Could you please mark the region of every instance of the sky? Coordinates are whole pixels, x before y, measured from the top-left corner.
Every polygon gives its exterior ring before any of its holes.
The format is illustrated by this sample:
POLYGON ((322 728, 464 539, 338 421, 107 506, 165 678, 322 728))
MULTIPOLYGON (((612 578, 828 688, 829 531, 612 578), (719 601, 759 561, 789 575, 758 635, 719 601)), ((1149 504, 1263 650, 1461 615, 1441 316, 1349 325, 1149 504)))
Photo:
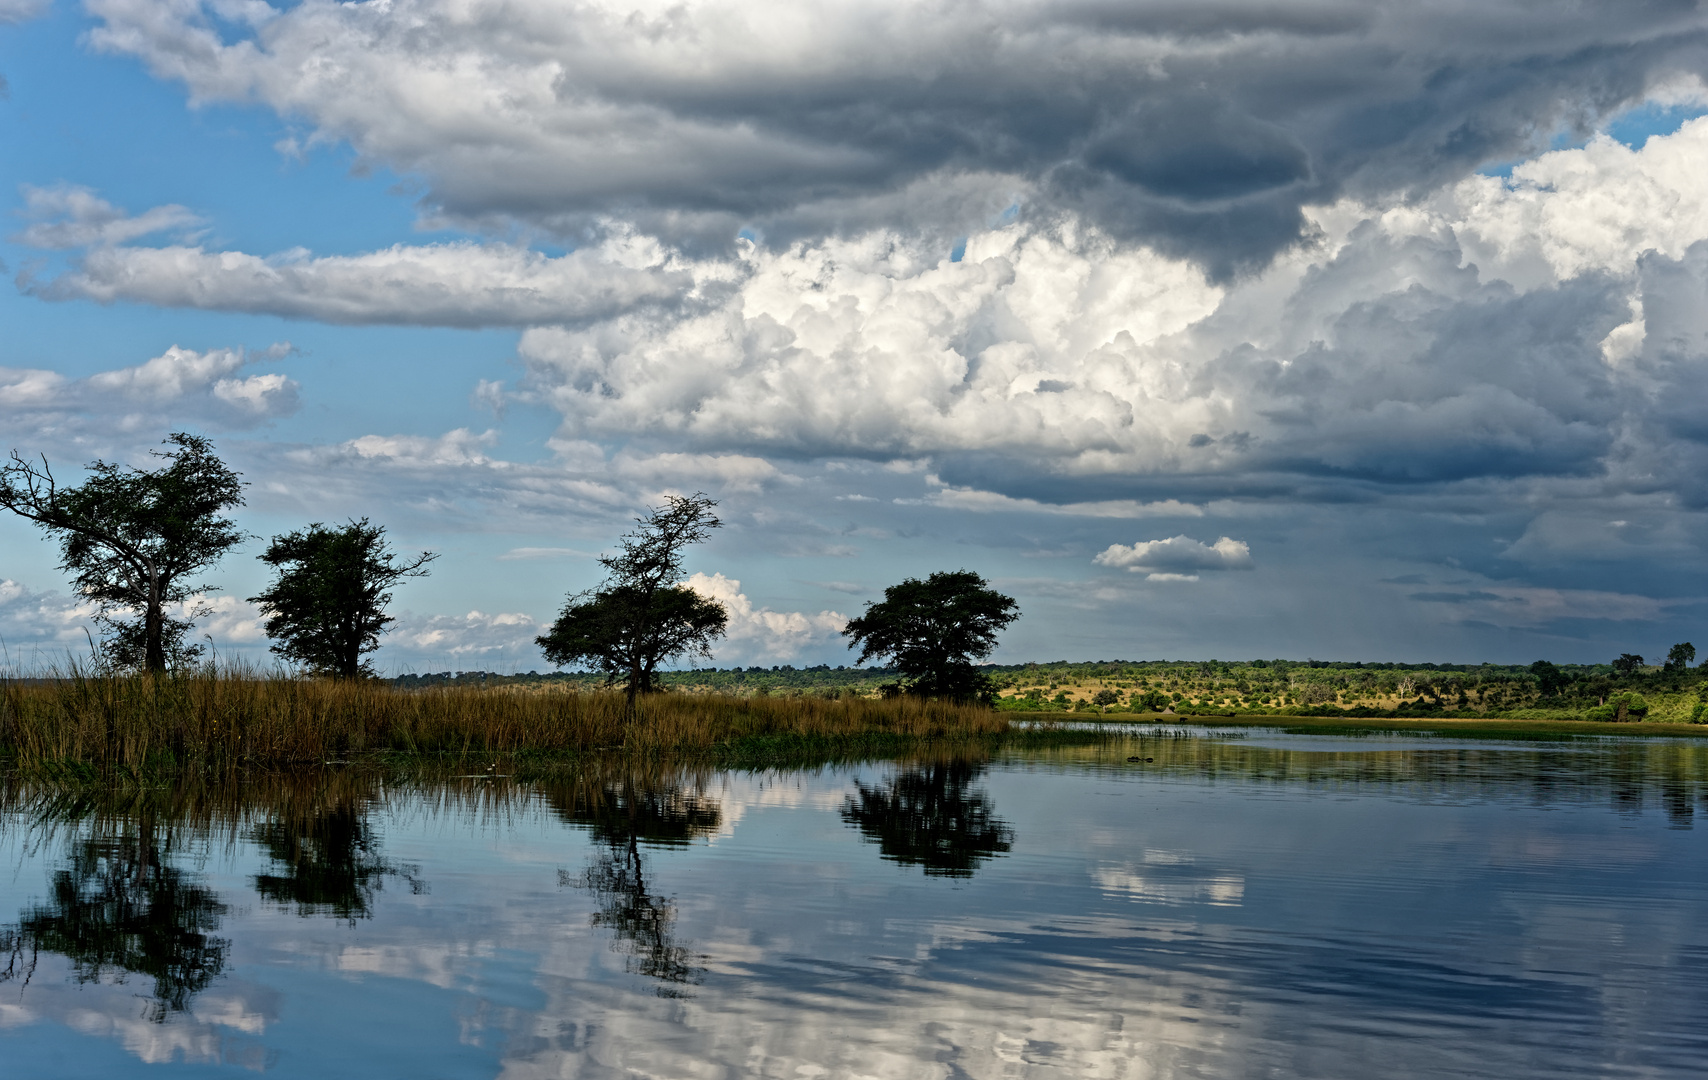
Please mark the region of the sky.
MULTIPOLYGON (((994 659, 1301 658, 1454 662, 1597 662, 1702 636, 1708 518, 1708 8, 1689 0, 1405 0, 958 0, 954 1, 550 0, 0 0, 0 275, 0 449, 44 456, 69 478, 92 459, 142 465, 171 431, 203 433, 249 484, 237 523, 254 538, 204 574, 213 611, 196 631, 224 655, 268 661, 256 608, 267 536, 367 516, 402 550, 439 552, 430 577, 398 586, 382 671, 548 670, 533 641, 571 595, 600 581, 596 556, 665 495, 706 491, 725 524, 688 562, 692 584, 730 607, 718 665, 852 663, 840 627, 901 578, 969 568, 1021 604, 994 659)), ((89 606, 68 590, 54 544, 27 521, 0 519, 0 642, 7 665, 29 668, 88 653, 89 606)))

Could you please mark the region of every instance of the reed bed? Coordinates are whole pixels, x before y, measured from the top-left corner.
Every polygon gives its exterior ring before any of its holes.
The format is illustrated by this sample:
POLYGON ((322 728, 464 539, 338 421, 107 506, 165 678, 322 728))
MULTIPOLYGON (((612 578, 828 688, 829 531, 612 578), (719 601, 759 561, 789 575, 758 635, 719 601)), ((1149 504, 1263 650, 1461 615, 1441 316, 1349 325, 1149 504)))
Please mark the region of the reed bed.
POLYGON ((841 744, 987 739, 1007 733, 1007 721, 987 708, 913 699, 731 697, 716 695, 661 694, 642 697, 636 716, 629 720, 619 692, 548 693, 459 687, 409 691, 370 681, 334 681, 212 670, 159 676, 103 674, 75 670, 48 678, 6 679, 0 689, 0 753, 26 769, 70 767, 139 772, 293 767, 384 754, 421 755, 571 755, 610 751, 657 754, 811 745, 827 751, 841 744))

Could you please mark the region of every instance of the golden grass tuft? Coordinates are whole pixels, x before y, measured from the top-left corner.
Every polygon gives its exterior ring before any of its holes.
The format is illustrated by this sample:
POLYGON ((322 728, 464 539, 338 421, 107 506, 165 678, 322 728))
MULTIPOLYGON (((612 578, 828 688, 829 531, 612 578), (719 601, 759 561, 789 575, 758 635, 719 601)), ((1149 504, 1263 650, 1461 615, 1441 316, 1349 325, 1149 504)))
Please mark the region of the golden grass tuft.
POLYGON ((63 765, 125 770, 267 768, 315 764, 384 752, 407 754, 576 754, 620 749, 632 753, 707 751, 764 741, 830 744, 862 739, 917 740, 991 737, 1008 731, 1007 721, 987 708, 913 699, 728 697, 715 695, 659 694, 642 699, 634 722, 625 723, 623 696, 618 692, 548 693, 460 687, 405 691, 380 682, 306 679, 228 670, 154 676, 98 674, 75 669, 45 678, 5 680, 0 690, 0 751, 24 768, 63 765))

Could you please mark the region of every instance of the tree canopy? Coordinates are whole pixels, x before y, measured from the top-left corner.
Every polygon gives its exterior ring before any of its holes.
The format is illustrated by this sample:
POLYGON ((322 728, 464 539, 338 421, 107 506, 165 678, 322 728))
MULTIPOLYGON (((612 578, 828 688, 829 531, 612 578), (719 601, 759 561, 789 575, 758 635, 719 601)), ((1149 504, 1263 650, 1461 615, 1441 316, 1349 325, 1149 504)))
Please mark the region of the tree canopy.
POLYGON ((604 672, 609 683, 626 676, 631 694, 654 692, 656 668, 661 661, 684 654, 709 655, 710 644, 724 633, 728 615, 721 604, 680 585, 662 588, 647 596, 634 586, 615 586, 577 595, 566 606, 549 631, 537 639, 549 661, 561 665, 582 665, 604 672))
POLYGON ((904 688, 913 693, 964 700, 990 697, 989 681, 974 665, 995 647, 997 634, 1020 616, 1015 600, 991 589, 979 574, 963 570, 933 573, 923 581, 911 577, 885 590, 885 600, 869 604, 863 614, 851 620, 843 632, 849 639, 849 648, 860 648, 859 664, 872 657, 888 657, 909 681, 904 688))
POLYGON ((208 438, 176 432, 163 441, 174 449, 151 452, 165 463, 155 470, 143 470, 98 460, 88 465, 89 478, 77 487, 61 487, 44 457, 39 466, 14 450, 9 463, 0 468, 0 505, 40 525, 60 541, 62 569, 73 575, 74 588, 99 606, 98 618, 108 629, 108 657, 116 666, 157 671, 199 656, 200 646, 185 646, 183 639, 205 609, 193 607, 180 619, 165 610, 211 588, 187 581, 246 538, 222 512, 243 503, 241 478, 218 458, 208 438))
POLYGON ((1536 677, 1539 691, 1543 697, 1552 697, 1568 684, 1570 680, 1557 665, 1545 660, 1539 660, 1530 665, 1529 671, 1536 677))
POLYGON ((712 512, 717 503, 700 492, 689 496, 671 496, 636 521, 640 527, 620 538, 617 553, 599 558, 608 575, 602 586, 571 596, 550 631, 536 639, 550 662, 561 665, 585 665, 604 673, 608 684, 625 677, 630 714, 638 695, 655 690, 654 676, 660 663, 682 654, 710 655, 710 644, 724 633, 728 615, 721 604, 682 586, 684 548, 707 539, 721 523, 712 512))
POLYGON ((272 652, 339 679, 373 675, 372 665, 362 657, 377 648, 379 636, 393 620, 385 610, 392 597, 391 588, 403 578, 426 576, 425 564, 438 557, 429 551, 402 561, 389 549, 384 529, 363 518, 334 528, 316 522, 301 530, 275 537, 260 558, 278 572, 270 589, 250 599, 266 614, 265 630, 274 641, 272 652))

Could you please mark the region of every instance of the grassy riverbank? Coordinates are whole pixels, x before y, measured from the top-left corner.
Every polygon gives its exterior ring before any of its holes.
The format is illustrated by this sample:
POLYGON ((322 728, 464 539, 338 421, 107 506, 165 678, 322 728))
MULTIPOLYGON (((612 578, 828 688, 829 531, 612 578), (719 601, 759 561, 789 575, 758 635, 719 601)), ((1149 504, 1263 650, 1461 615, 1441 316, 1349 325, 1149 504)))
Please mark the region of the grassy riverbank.
MULTIPOLYGON (((643 698, 634 721, 625 721, 623 695, 608 691, 548 693, 466 687, 400 690, 383 683, 255 677, 246 673, 203 673, 157 677, 73 674, 61 678, 7 681, 0 691, 0 756, 21 771, 88 770, 158 773, 284 768, 381 756, 570 756, 617 751, 629 756, 693 754, 731 765, 889 754, 931 742, 993 742, 1012 737, 1007 719, 988 709, 907 698, 780 699, 699 694, 663 694, 643 698)), ((1050 737, 1020 733, 1025 742, 1050 737)))
MULTIPOLYGON (((932 744, 988 752, 1001 745, 1034 746, 1096 741, 1098 733, 1056 728, 1057 713, 1021 714, 912 698, 739 696, 710 693, 669 693, 643 698, 636 718, 626 722, 622 694, 613 691, 451 685, 412 690, 381 682, 338 682, 209 671, 160 677, 99 675, 75 671, 60 677, 0 683, 0 766, 27 773, 128 773, 139 776, 277 769, 359 760, 444 758, 553 760, 614 752, 627 757, 687 757, 722 766, 762 767, 892 756, 932 744)), ((1264 726, 1325 733, 1364 730, 1424 731, 1511 738, 1581 735, 1708 735, 1708 726, 1664 723, 1619 724, 1523 717, 1399 718, 1262 714, 1182 716, 1123 712, 1070 714, 1073 721, 1264 726)))

